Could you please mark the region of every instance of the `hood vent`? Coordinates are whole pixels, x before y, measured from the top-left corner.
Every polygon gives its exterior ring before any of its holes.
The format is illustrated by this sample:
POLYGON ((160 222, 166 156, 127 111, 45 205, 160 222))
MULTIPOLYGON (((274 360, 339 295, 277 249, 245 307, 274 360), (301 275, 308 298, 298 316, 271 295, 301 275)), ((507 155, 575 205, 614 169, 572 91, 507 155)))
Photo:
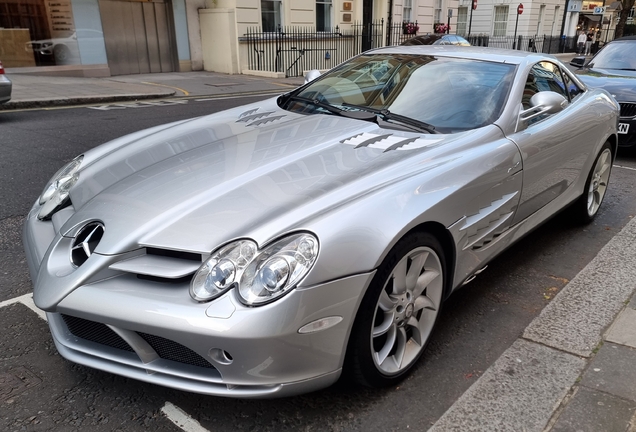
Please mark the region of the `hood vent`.
POLYGON ((248 124, 247 126, 258 126, 281 119, 285 117, 285 115, 279 115, 281 116, 268 117, 263 119, 257 120, 253 122, 248 124))
POLYGON ((407 138, 390 134, 378 135, 380 134, 364 133, 355 135, 340 141, 341 144, 352 145, 356 148, 362 148, 364 147, 378 149, 387 152, 395 150, 413 150, 427 147, 431 147, 443 140, 442 138, 425 138, 419 137, 407 138))
POLYGON ((256 108, 244 112, 239 115, 239 119, 243 118, 244 117, 248 116, 258 111, 261 108, 256 108))
POLYGON ((372 144, 377 143, 388 138, 392 136, 392 134, 387 134, 383 135, 380 135, 373 137, 367 139, 356 146, 355 148, 367 147, 372 144))
POLYGON ((283 118, 287 115, 281 115, 270 117, 269 116, 275 113, 274 111, 258 112, 259 108, 255 108, 241 113, 236 121, 238 123, 248 123, 247 126, 258 126, 272 122, 283 118))
POLYGON ((264 112, 246 115, 241 115, 239 118, 236 122, 245 122, 245 123, 249 122, 253 120, 262 119, 260 118, 266 117, 274 113, 270 111, 268 112, 264 112))

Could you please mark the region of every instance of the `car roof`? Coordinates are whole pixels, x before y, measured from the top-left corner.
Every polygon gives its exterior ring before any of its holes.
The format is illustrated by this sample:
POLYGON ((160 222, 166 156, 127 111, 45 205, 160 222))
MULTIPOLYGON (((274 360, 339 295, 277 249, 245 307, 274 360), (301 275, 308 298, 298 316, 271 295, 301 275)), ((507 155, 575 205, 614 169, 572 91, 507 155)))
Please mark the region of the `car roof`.
POLYGON ((514 50, 485 47, 471 46, 439 45, 415 45, 411 46, 394 46, 376 49, 365 52, 376 54, 415 54, 481 60, 519 65, 521 64, 534 63, 543 60, 557 61, 556 57, 548 54, 514 50))

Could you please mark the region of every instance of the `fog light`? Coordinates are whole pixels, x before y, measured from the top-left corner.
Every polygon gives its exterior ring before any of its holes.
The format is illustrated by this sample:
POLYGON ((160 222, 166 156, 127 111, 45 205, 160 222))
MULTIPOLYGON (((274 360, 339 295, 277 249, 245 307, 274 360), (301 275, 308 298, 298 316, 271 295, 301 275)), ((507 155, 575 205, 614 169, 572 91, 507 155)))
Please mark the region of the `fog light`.
POLYGON ((217 348, 213 348, 209 350, 209 357, 214 361, 220 364, 224 365, 228 365, 233 362, 233 358, 227 351, 217 348))

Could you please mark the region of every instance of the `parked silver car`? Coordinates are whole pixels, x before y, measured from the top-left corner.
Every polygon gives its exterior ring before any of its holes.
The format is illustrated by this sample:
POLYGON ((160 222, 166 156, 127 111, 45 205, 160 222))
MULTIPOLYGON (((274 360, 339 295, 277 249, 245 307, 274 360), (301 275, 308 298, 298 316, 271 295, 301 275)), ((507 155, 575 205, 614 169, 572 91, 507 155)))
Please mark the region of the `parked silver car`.
POLYGON ((12 82, 6 77, 4 69, 0 61, 0 103, 8 102, 11 98, 12 88, 12 82))
POLYGON ((195 119, 160 126, 117 139, 80 155, 62 168, 45 187, 26 220, 24 240, 37 306, 45 311, 57 350, 70 361, 141 380, 194 392, 233 397, 275 397, 311 391, 333 384, 345 369, 347 375, 368 386, 391 386, 406 376, 424 352, 444 299, 483 270, 490 260, 568 204, 583 222, 595 218, 606 191, 617 144, 618 105, 605 90, 589 90, 553 56, 470 47, 412 46, 379 49, 359 55, 296 90, 279 97, 195 119))

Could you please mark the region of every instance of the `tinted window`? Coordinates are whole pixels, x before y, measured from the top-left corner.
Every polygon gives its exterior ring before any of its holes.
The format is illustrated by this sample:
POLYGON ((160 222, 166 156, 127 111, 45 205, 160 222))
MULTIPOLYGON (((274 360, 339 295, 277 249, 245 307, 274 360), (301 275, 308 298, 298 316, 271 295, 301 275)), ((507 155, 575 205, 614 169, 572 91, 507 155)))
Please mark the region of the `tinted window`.
POLYGON ((560 72, 558 66, 550 62, 540 62, 533 66, 527 78, 522 100, 524 109, 530 109, 530 100, 534 94, 543 91, 553 91, 562 95, 568 100, 568 95, 565 89, 566 87, 560 72))
POLYGON ((579 87, 571 78, 568 74, 563 71, 562 72, 568 93, 570 97, 570 100, 574 100, 576 96, 577 96, 585 91, 579 87))
MULTIPOLYGON (((515 69, 514 65, 473 60, 436 57, 421 55, 407 55, 371 54, 357 57, 332 70, 313 82, 296 95, 302 97, 324 101, 337 106, 355 105, 389 110, 393 113, 413 118, 433 125, 441 131, 458 131, 476 128, 494 122, 500 115, 508 95, 515 69)), ((306 112, 324 112, 320 109, 298 103, 290 109, 306 112)))

